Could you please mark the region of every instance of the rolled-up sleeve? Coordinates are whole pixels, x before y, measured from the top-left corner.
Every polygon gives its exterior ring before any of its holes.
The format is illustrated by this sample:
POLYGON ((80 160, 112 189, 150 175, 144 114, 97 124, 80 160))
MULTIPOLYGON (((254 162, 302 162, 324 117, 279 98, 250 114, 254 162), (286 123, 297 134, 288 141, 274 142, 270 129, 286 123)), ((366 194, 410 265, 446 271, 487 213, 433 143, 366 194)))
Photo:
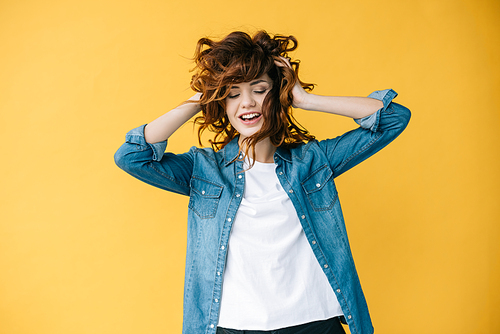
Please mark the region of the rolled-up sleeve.
POLYGON ((118 166, 126 172, 142 181, 159 188, 181 194, 189 195, 190 191, 189 185, 193 167, 193 159, 195 148, 191 148, 188 152, 181 154, 165 153, 167 145, 167 141, 151 144, 146 141, 144 135, 145 124, 129 131, 126 135, 125 142, 116 152, 114 156, 115 162, 118 166))
POLYGON ((362 127, 362 128, 367 129, 374 132, 377 131, 378 125, 379 125, 380 113, 386 110, 389 104, 398 94, 394 90, 390 89, 384 89, 386 90, 375 91, 367 97, 383 101, 383 107, 373 114, 360 119, 354 119, 356 123, 362 127))
POLYGON ((355 119, 355 122, 361 126, 357 129, 353 130, 333 139, 329 139, 319 142, 320 146, 326 154, 334 171, 335 176, 339 175, 363 161, 380 150, 387 145, 398 136, 406 128, 411 116, 409 109, 392 101, 398 95, 393 89, 386 89, 371 93, 368 97, 381 100, 384 106, 371 115, 360 119, 355 119))
POLYGON ((131 130, 126 134, 126 142, 143 146, 149 146, 153 152, 152 160, 157 161, 161 161, 164 153, 167 146, 167 141, 160 142, 151 144, 146 142, 144 134, 144 129, 146 125, 141 125, 141 126, 131 130))

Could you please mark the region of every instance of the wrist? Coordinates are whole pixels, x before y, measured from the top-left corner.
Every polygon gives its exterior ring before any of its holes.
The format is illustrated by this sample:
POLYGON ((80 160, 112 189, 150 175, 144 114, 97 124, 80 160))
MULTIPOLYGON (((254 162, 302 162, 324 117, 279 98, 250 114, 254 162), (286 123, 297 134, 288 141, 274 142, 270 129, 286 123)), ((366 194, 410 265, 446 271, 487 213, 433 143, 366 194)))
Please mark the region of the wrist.
POLYGON ((310 110, 310 102, 311 96, 312 94, 305 92, 301 95, 301 97, 298 101, 298 103, 294 104, 294 107, 299 108, 305 110, 310 110))

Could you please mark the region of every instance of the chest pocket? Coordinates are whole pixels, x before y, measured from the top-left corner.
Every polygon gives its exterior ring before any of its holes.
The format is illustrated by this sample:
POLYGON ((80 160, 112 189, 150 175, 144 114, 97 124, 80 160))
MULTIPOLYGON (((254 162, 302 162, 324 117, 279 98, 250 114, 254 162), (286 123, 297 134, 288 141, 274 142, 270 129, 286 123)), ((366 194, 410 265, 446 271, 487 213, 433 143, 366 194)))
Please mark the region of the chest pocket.
POLYGON ((191 191, 190 196, 189 204, 189 208, 195 212, 199 216, 204 219, 211 218, 215 217, 218 205, 223 188, 223 186, 217 184, 209 181, 204 180, 199 178, 193 177, 190 182, 191 191))
POLYGON ((302 182, 302 186, 312 207, 316 211, 322 211, 331 209, 338 196, 336 188, 333 179, 333 171, 326 165, 324 165, 302 182))

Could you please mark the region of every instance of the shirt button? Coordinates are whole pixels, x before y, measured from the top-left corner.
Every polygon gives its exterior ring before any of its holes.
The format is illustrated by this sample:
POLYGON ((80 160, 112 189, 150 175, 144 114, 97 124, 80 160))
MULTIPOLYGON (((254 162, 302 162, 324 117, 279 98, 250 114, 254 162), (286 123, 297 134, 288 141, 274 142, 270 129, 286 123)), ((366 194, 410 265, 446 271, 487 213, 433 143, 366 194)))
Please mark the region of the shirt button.
POLYGON ((242 175, 239 175, 238 178, 241 179, 242 177, 242 175))
POLYGON ((289 193, 293 193, 293 189, 291 189, 290 188, 289 193))
POLYGON ((348 315, 348 319, 351 319, 353 317, 350 315, 348 315))
POLYGON ((279 172, 279 175, 282 175, 283 173, 284 172, 279 172))
POLYGON ((338 294, 339 293, 342 291, 339 289, 336 290, 338 294))
POLYGON ((228 218, 227 221, 231 222, 231 218, 228 218))
POLYGON ((319 188, 321 185, 322 184, 317 183, 316 186, 317 187, 319 188))
POLYGON ((215 299, 215 302, 218 303, 218 299, 215 299))
POLYGON ((312 244, 315 245, 316 243, 315 239, 314 241, 313 239, 312 244))
POLYGON ((214 324, 212 324, 211 323, 210 328, 214 328, 214 324))
POLYGON ((218 270, 217 275, 220 276, 220 272, 218 270))
POLYGON ((301 218, 304 219, 305 219, 305 215, 302 215, 301 218))
POLYGON ((221 246, 221 249, 224 250, 225 248, 225 246, 221 246))
POLYGON ((236 197, 240 197, 240 194, 236 194, 236 197))
POLYGON ((203 189, 202 194, 205 194, 205 191, 203 189))
POLYGON ((326 264, 325 263, 324 268, 328 268, 328 265, 326 264))

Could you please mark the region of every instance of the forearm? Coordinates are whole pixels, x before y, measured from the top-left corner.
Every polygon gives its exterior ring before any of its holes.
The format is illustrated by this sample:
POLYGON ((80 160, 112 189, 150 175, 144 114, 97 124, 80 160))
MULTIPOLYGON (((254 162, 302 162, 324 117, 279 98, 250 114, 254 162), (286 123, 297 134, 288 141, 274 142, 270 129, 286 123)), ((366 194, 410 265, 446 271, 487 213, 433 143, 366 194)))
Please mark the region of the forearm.
MULTIPOLYGON (((175 108, 146 125, 144 132, 145 138, 148 143, 155 143, 167 140, 177 129, 200 111, 200 107, 198 103, 190 102, 186 102, 175 108)), ((195 101, 199 99, 198 94, 189 99, 195 101)))
POLYGON ((356 119, 362 118, 370 115, 374 113, 378 110, 383 107, 382 101, 376 99, 365 97, 348 97, 328 96, 324 96, 312 94, 305 95, 301 108, 305 110, 311 110, 330 113, 350 117, 356 119))

